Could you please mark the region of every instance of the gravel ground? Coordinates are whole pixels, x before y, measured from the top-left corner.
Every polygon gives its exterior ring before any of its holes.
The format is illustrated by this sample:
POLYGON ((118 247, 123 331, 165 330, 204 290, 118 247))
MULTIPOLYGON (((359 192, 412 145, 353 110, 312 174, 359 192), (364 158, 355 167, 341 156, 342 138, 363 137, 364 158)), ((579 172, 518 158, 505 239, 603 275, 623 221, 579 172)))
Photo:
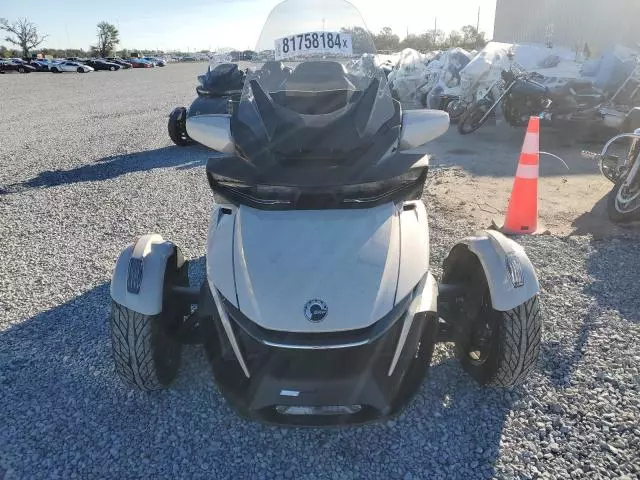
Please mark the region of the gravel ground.
MULTIPOLYGON (((173 107, 191 102, 196 75, 205 68, 202 64, 110 73, 0 76, 3 121, 0 125, 0 239, 5 259, 0 274, 0 478, 289 478, 320 479, 385 478, 409 479, 466 478, 638 478, 640 472, 640 298, 635 293, 640 261, 636 237, 620 237, 604 242, 588 237, 542 236, 522 239, 540 275, 545 326, 542 359, 527 385, 510 391, 479 388, 461 370, 447 345, 439 347, 428 379, 405 412, 393 421, 348 429, 283 429, 241 420, 228 407, 216 389, 201 347, 187 347, 180 376, 173 389, 150 395, 127 389, 115 375, 108 338, 109 277, 120 249, 137 236, 154 230, 177 242, 194 262, 193 277, 201 276, 208 215, 212 201, 202 170, 208 154, 204 148, 173 148, 166 133, 166 117, 173 107)), ((426 196, 431 212, 433 264, 436 271, 455 239, 474 230, 465 218, 444 218, 435 198, 426 196)))

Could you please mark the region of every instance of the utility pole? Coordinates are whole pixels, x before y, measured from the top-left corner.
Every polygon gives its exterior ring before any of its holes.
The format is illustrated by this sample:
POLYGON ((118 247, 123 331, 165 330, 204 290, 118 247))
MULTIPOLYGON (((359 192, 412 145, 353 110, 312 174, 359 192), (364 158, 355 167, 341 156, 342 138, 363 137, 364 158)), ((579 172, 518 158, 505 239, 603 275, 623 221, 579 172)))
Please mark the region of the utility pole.
POLYGON ((478 9, 477 20, 476 30, 475 47, 476 51, 478 48, 479 31, 480 17, 481 8, 479 5, 478 9))
POLYGON ((433 46, 434 50, 436 48, 437 38, 437 17, 435 17, 434 22, 433 41, 433 46))

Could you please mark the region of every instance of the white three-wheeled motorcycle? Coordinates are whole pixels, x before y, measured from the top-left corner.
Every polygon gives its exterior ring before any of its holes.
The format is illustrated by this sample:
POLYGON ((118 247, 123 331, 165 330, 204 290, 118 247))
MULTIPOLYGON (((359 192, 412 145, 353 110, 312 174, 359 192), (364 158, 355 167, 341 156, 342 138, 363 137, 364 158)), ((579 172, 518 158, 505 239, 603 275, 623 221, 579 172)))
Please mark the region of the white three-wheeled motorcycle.
POLYGON ((185 123, 189 137, 220 152, 208 161, 205 174, 215 197, 206 248, 206 282, 190 286, 186 262, 177 246, 156 234, 145 235, 121 252, 113 275, 111 329, 116 370, 130 383, 146 391, 168 386, 178 373, 182 342, 200 342, 205 345, 216 381, 226 399, 244 416, 271 423, 301 425, 328 425, 356 423, 394 416, 408 401, 424 380, 436 342, 453 342, 464 369, 481 384, 501 386, 520 384, 532 370, 538 356, 542 325, 538 300, 539 285, 533 266, 521 246, 497 232, 482 230, 456 244, 446 258, 440 285, 430 271, 428 215, 421 198, 430 160, 416 149, 443 134, 450 124, 446 112, 423 110, 405 111, 391 96, 383 71, 352 60, 376 50, 358 11, 345 0, 287 0, 275 7, 263 28, 256 50, 266 60, 247 75, 241 99, 234 114, 190 116, 185 123))

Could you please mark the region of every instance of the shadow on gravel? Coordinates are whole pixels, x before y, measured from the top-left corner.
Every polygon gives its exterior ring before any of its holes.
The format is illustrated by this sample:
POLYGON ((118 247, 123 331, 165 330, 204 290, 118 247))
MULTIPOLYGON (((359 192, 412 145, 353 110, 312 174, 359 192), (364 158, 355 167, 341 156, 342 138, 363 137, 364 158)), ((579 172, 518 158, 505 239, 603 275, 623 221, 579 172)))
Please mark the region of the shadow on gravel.
POLYGON ((629 233, 627 237, 608 240, 593 240, 590 245, 596 250, 587 258, 587 271, 594 280, 585 287, 585 294, 593 296, 602 311, 612 310, 617 311, 624 320, 635 323, 640 323, 640 298, 637 294, 638 280, 638 273, 640 269, 640 250, 638 246, 640 236, 629 233))
MULTIPOLYGON (((542 347, 544 360, 542 368, 552 384, 558 387, 565 387, 570 385, 576 365, 582 360, 592 333, 596 330, 606 326, 606 322, 616 322, 623 321, 640 324, 640 298, 636 294, 640 262, 639 237, 630 234, 625 237, 617 237, 606 239, 595 239, 590 242, 593 250, 586 259, 586 269, 591 279, 582 290, 583 295, 593 300, 588 307, 574 320, 579 325, 575 334, 571 334, 574 343, 569 347, 559 340, 545 342, 542 347)), ((611 348, 615 348, 616 339, 612 338, 611 348)), ((581 300, 567 299, 572 302, 581 300)))
POLYGON ((212 154, 212 150, 200 145, 185 147, 173 146, 129 154, 106 157, 95 162, 68 170, 45 171, 30 180, 0 188, 0 196, 33 188, 48 188, 68 184, 109 180, 127 174, 142 171, 146 171, 158 168, 168 168, 175 167, 179 169, 185 169, 203 166, 212 154))
MULTIPOLYGON (((345 429, 286 429, 265 426, 240 419, 221 398, 211 378, 210 369, 201 347, 185 347, 180 377, 170 389, 149 395, 124 386, 113 369, 108 329, 109 286, 106 282, 73 299, 0 333, 0 442, 3 446, 1 466, 9 478, 97 477, 152 478, 383 478, 387 479, 428 478, 493 478, 504 422, 517 392, 480 388, 464 374, 453 357, 433 366, 429 377, 405 412, 392 421, 345 429)), ((194 269, 202 269, 201 258, 194 269)))

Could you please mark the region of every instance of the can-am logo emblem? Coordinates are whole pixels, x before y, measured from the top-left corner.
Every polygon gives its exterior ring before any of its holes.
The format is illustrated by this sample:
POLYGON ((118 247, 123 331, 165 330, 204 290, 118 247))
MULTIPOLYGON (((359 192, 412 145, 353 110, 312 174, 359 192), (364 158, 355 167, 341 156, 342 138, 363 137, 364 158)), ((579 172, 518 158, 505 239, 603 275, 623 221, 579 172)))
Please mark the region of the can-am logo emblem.
POLYGON ((304 313, 306 318, 310 321, 315 323, 320 322, 325 318, 328 312, 328 308, 325 302, 319 299, 312 299, 305 304, 304 309, 304 313))

